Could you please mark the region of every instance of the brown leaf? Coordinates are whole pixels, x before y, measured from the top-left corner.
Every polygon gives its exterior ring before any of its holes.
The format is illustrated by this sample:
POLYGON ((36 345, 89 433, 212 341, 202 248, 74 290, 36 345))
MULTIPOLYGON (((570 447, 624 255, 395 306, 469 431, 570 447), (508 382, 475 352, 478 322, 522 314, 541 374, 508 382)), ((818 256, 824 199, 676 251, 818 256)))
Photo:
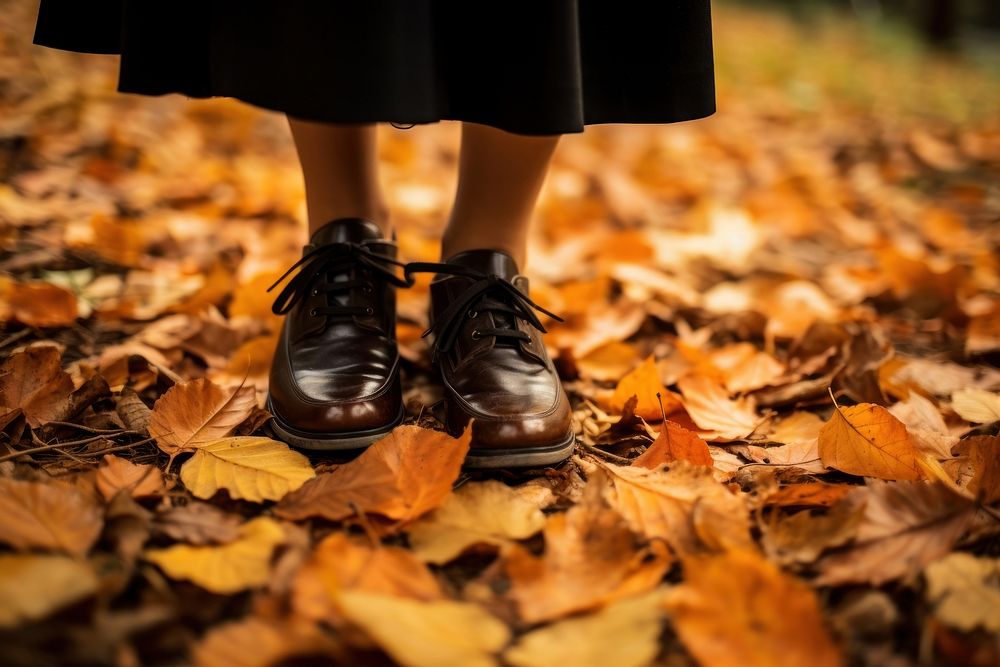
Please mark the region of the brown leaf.
POLYGON ((1000 498, 1000 436, 977 436, 960 441, 955 450, 965 456, 968 469, 968 480, 965 486, 970 493, 977 497, 982 504, 989 505, 996 503, 1000 498))
POLYGON ((834 585, 857 582, 879 585, 892 580, 917 574, 927 565, 948 553, 970 524, 975 512, 975 505, 938 483, 914 482, 884 482, 873 479, 868 488, 853 492, 865 495, 865 505, 861 522, 853 544, 842 551, 830 554, 819 561, 820 575, 817 581, 820 585, 834 585))
POLYGON ((638 536, 632 532, 620 514, 597 499, 586 499, 565 512, 550 515, 544 529, 545 549, 543 556, 535 556, 519 545, 513 545, 504 558, 504 568, 511 581, 510 597, 516 602, 520 617, 528 624, 557 618, 576 612, 595 608, 614 600, 650 590, 658 584, 670 563, 670 558, 660 543, 654 542, 644 547, 638 536))
POLYGON ((832 506, 851 491, 853 487, 841 484, 831 484, 820 482, 809 482, 798 484, 794 484, 782 487, 765 499, 766 505, 783 506, 832 506))
POLYGON ((76 295, 62 287, 42 281, 29 281, 10 285, 5 289, 0 290, 0 295, 6 303, 4 309, 0 311, 0 318, 4 317, 5 311, 13 319, 32 327, 62 327, 71 326, 79 315, 78 302, 76 295))
POLYGON ((340 520, 353 516, 358 512, 377 514, 398 521, 408 521, 440 506, 451 492, 451 487, 458 475, 471 439, 471 428, 456 440, 442 432, 411 425, 399 427, 363 452, 357 459, 336 468, 333 472, 319 475, 282 499, 275 512, 283 518, 298 520, 310 517, 321 517, 331 520, 340 520))
POLYGON ((253 387, 245 386, 228 391, 206 379, 199 379, 174 386, 160 397, 154 405, 148 431, 163 451, 172 455, 186 449, 193 449, 229 435, 253 410, 256 405, 256 399, 253 387))
POLYGON ((0 406, 9 409, 20 408, 24 413, 30 425, 36 427, 59 417, 64 409, 73 388, 72 379, 61 369, 61 355, 57 347, 50 346, 35 346, 9 356, 0 368, 0 406))
POLYGON ((431 571, 409 551, 391 546, 372 545, 339 531, 328 536, 319 544, 295 577, 292 603, 296 613, 305 618, 328 621, 341 615, 337 602, 339 594, 346 590, 355 590, 420 600, 436 600, 445 598, 437 581, 431 571))
POLYGON ((683 406, 697 426, 707 431, 707 439, 724 441, 741 439, 752 433, 762 420, 757 414, 754 400, 748 396, 733 400, 722 386, 708 377, 699 375, 681 378, 677 384, 683 396, 683 406))
POLYGON ((658 437, 640 456, 633 460, 632 465, 652 469, 659 467, 662 463, 668 463, 679 460, 685 460, 696 465, 713 466, 713 460, 706 443, 693 432, 669 420, 662 423, 660 429, 658 437))
POLYGON ((28 482, 0 477, 0 540, 20 550, 38 548, 64 552, 78 556, 86 555, 99 536, 103 523, 99 509, 89 496, 76 488, 65 484, 53 482, 28 482))
POLYGON ((599 466, 609 473, 610 483, 605 492, 608 502, 623 515, 633 530, 651 539, 664 539, 676 553, 683 556, 704 551, 751 547, 748 509, 742 498, 733 494, 715 479, 710 468, 679 461, 666 468, 656 470, 598 462, 599 466))
POLYGON ((661 421, 664 413, 669 414, 680 407, 679 397, 665 388, 659 376, 659 372, 653 357, 649 356, 636 368, 624 376, 618 383, 610 402, 611 409, 620 413, 631 396, 636 396, 638 400, 635 410, 636 415, 648 421, 661 421), (663 403, 661 412, 660 399, 663 403), (658 393, 662 399, 657 398, 658 393))
POLYGON ((300 658, 311 663, 321 660, 321 656, 330 660, 331 664, 347 664, 342 648, 331 636, 312 624, 298 619, 269 619, 250 616, 240 620, 215 626, 192 648, 195 667, 270 667, 300 658))
POLYGON ((763 544, 766 552, 772 560, 782 565, 791 565, 797 563, 813 563, 825 550, 843 545, 854 537, 861 519, 863 507, 860 503, 842 502, 834 506, 828 513, 818 514, 807 510, 787 517, 779 518, 774 514, 764 533, 763 544))
POLYGON ((162 473, 156 466, 147 464, 136 464, 112 454, 108 454, 103 457, 96 476, 96 485, 98 490, 105 499, 109 500, 122 490, 126 490, 134 498, 162 495, 165 489, 162 473))
POLYGON ((126 428, 140 432, 148 430, 152 412, 131 388, 125 387, 116 400, 116 412, 126 428))
POLYGON ((824 465, 852 474, 894 480, 916 480, 922 477, 916 448, 905 426, 884 408, 874 404, 865 403, 845 408, 837 407, 830 419, 819 432, 819 453, 824 465))
POLYGON ((240 516, 229 514, 207 503, 191 502, 186 505, 169 509, 158 514, 155 519, 155 527, 173 539, 195 545, 218 544, 231 542, 239 537, 240 516))
POLYGON ((755 553, 741 550, 724 554, 684 560, 684 582, 668 591, 667 605, 680 640, 701 665, 730 665, 737 656, 740 664, 752 667, 798 666, 837 667, 843 662, 825 627, 816 596, 803 582, 784 574, 774 565, 755 553))

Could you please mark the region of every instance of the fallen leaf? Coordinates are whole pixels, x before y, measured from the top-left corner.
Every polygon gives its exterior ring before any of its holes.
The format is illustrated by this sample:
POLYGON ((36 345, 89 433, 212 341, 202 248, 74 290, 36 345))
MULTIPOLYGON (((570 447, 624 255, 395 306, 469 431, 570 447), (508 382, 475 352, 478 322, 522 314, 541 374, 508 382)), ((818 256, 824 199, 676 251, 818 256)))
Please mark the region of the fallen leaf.
POLYGON ((0 627, 10 628, 27 621, 39 620, 60 609, 95 593, 98 587, 98 580, 92 568, 85 562, 65 556, 29 554, 0 554, 0 627))
POLYGON ((861 520, 863 508, 859 503, 850 503, 842 502, 834 506, 830 511, 820 514, 808 510, 786 517, 771 521, 763 531, 763 545, 770 559, 781 565, 804 564, 812 563, 826 550, 843 545, 854 538, 861 520))
POLYGON ((664 619, 662 590, 655 591, 617 601, 594 613, 557 622, 551 625, 529 632, 518 639, 517 643, 504 653, 505 662, 518 667, 548 667, 555 665, 578 667, 644 667, 652 662, 659 650, 659 637, 664 619))
POLYGON ((820 482, 809 482, 800 484, 795 484, 782 487, 765 499, 766 505, 785 506, 832 506, 849 493, 855 487, 839 484, 831 484, 820 482))
POLYGON ((598 499, 586 499, 566 511, 550 515, 544 528, 545 550, 541 556, 535 556, 519 545, 513 545, 504 555, 504 569, 510 579, 509 597, 516 603, 520 617, 528 623, 550 620, 575 612, 596 608, 614 600, 650 590, 660 582, 670 562, 666 549, 656 541, 645 547, 618 512, 607 506, 598 499))
POLYGON ((286 620, 272 620, 255 617, 249 617, 236 621, 218 625, 209 630, 203 638, 193 646, 192 655, 196 667, 269 667, 298 659, 316 661, 326 658, 333 664, 346 664, 342 648, 329 635, 313 625, 294 618, 286 620))
POLYGON ((220 546, 202 546, 176 545, 162 549, 145 550, 144 557, 158 566, 171 578, 188 580, 214 593, 228 594, 263 586, 269 581, 271 557, 276 547, 284 542, 285 536, 280 524, 272 519, 258 516, 241 526, 239 540, 220 546))
POLYGON ((361 628, 396 661, 405 667, 440 667, 444 665, 460 665, 464 667, 493 667, 499 664, 495 656, 509 642, 510 632, 503 623, 477 605, 447 600, 420 601, 359 591, 344 591, 338 599, 346 617, 361 628))
POLYGON ((32 346, 9 356, 0 367, 0 406, 6 410, 20 408, 24 413, 30 425, 36 427, 62 416, 67 401, 74 388, 70 376, 61 369, 61 353, 55 346, 32 346))
POLYGON ((741 665, 765 667, 806 665, 835 667, 842 664, 842 659, 825 626, 815 594, 805 583, 781 572, 779 568, 753 552, 738 550, 723 554, 684 560, 684 582, 668 591, 666 604, 674 626, 683 644, 701 665, 729 665, 737 655, 741 665))
POLYGON ((874 404, 864 403, 844 408, 837 406, 833 414, 821 430, 819 437, 819 453, 824 465, 852 474, 891 480, 916 480, 922 477, 916 448, 904 424, 889 413, 886 409, 874 404))
POLYGON ((991 423, 1000 419, 1000 393, 991 392, 974 388, 964 388, 952 394, 952 408, 961 418, 974 423, 991 423))
POLYGON ((440 506, 451 492, 452 485, 458 475, 471 439, 471 428, 459 438, 452 438, 445 433, 412 425, 399 426, 391 433, 368 448, 357 459, 336 468, 333 472, 320 475, 283 499, 276 509, 276 513, 283 518, 298 520, 316 516, 336 521, 353 516, 358 512, 377 514, 393 520, 408 521, 440 506))
POLYGON ((165 486, 162 473, 156 466, 147 464, 137 464, 112 454, 107 454, 102 459, 96 475, 96 485, 98 490, 106 500, 111 500, 120 490, 125 490, 134 498, 162 495, 165 490, 165 486))
POLYGON ((697 465, 713 466, 713 459, 706 443, 693 432, 672 421, 668 420, 661 424, 659 434, 652 444, 638 457, 632 461, 632 465, 652 469, 657 468, 662 464, 680 460, 684 460, 697 465))
POLYGON ((903 423, 910 434, 918 451, 940 459, 952 458, 951 449, 958 441, 958 437, 950 432, 941 414, 933 403, 916 392, 911 392, 908 398, 891 406, 888 412, 903 423))
POLYGON ((238 387, 228 391, 204 378, 174 386, 160 397, 154 405, 149 425, 149 432, 163 451, 172 455, 180 451, 199 447, 230 435, 237 426, 248 417, 256 406, 256 398, 253 387, 238 387))
POLYGON ((426 562, 441 564, 454 559, 471 546, 483 544, 501 546, 513 541, 527 538, 541 530, 545 524, 545 517, 537 503, 537 492, 523 487, 511 487, 497 480, 486 480, 482 482, 467 482, 446 499, 442 506, 412 524, 408 530, 410 544, 415 555, 426 562))
POLYGON ((755 430, 762 420, 757 414, 754 398, 748 397, 731 400, 725 389, 718 383, 704 376, 687 376, 680 379, 677 383, 682 395, 683 406, 697 427, 707 430, 706 439, 728 441, 744 438, 755 430))
POLYGON ((0 477, 0 541, 22 550, 37 548, 59 551, 78 556, 84 556, 97 540, 103 524, 101 514, 94 501, 80 490, 67 484, 52 482, 29 482, 0 477))
POLYGON ((191 502, 185 505, 168 509, 157 514, 153 525, 168 536, 174 539, 196 545, 229 543, 239 538, 240 519, 237 515, 227 513, 210 504, 199 502, 191 502))
POLYGON ((599 466, 607 471, 610 481, 605 493, 610 504, 622 514, 633 530, 649 538, 665 540, 676 553, 683 556, 700 552, 752 547, 748 510, 745 502, 714 479, 712 469, 679 461, 666 468, 656 470, 599 462, 599 466))
POLYGON ((8 288, 0 290, 0 294, 5 302, 4 309, 0 312, 0 316, 6 316, 32 327, 66 327, 72 325, 80 314, 78 308, 78 300, 75 294, 62 287, 42 281, 29 281, 11 284, 8 288))
POLYGON ((315 472, 307 457, 289 448, 286 444, 264 437, 230 437, 199 444, 194 456, 183 465, 179 477, 194 496, 204 499, 210 498, 221 489, 227 490, 231 498, 259 502, 267 500, 279 500, 292 491, 299 488, 307 481, 315 477, 315 472))
POLYGON ((392 546, 371 545, 339 531, 328 536, 319 544, 296 575, 293 586, 293 607, 299 616, 316 620, 328 620, 341 615, 338 602, 341 592, 354 590, 424 601, 445 599, 440 587, 430 570, 408 550, 392 546))
POLYGON ((610 402, 610 408, 620 413, 626 403, 633 395, 639 399, 635 409, 636 415, 648 421, 662 421, 662 414, 669 414, 680 407, 680 402, 677 396, 665 388, 659 376, 659 372, 653 357, 649 356, 636 368, 627 374, 618 382, 610 402), (661 411, 660 399, 663 403, 661 411))
POLYGON ((968 553, 954 552, 929 565, 924 573, 927 584, 925 596, 934 607, 934 616, 948 625, 967 632, 981 628, 994 633, 1000 630, 1000 558, 978 558, 968 553))
POLYGON ((1000 436, 975 436, 961 441, 956 447, 956 451, 964 455, 966 464, 969 469, 965 488, 984 505, 991 505, 1000 499, 1000 436))
POLYGON ((618 341, 611 341, 591 351, 583 357, 575 361, 581 376, 600 381, 610 381, 620 379, 636 366, 638 359, 638 352, 631 345, 618 341))
POLYGON ((970 524, 975 513, 975 505, 938 483, 916 482, 887 482, 872 480, 868 487, 853 493, 866 495, 863 514, 854 542, 843 550, 829 554, 819 561, 820 576, 816 582, 821 585, 835 585, 862 582, 878 586, 888 581, 917 574, 927 565, 948 553, 970 524))

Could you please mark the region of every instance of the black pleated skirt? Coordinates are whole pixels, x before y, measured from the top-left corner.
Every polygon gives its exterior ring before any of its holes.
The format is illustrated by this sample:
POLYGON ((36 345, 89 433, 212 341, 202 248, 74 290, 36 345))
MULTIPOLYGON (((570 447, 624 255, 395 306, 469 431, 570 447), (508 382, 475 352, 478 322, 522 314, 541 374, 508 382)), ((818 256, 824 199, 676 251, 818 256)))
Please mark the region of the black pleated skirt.
POLYGON ((553 134, 581 132, 585 125, 601 123, 668 123, 704 117, 715 112, 715 97, 710 0, 388 0, 41 0, 34 40, 35 44, 79 52, 121 54, 118 91, 154 95, 177 92, 192 97, 228 96, 304 119, 337 123, 383 122, 417 124, 448 120, 477 122, 521 134, 553 134))

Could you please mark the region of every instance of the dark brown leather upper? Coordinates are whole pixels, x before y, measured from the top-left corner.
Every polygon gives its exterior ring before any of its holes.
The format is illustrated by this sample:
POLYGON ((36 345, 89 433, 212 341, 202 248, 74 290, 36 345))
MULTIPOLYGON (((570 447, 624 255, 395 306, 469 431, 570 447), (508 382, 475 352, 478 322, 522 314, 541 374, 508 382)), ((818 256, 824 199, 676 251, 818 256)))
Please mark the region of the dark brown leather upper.
POLYGON ((568 400, 541 338, 542 331, 531 324, 530 307, 518 306, 499 282, 503 280, 528 296, 528 279, 519 274, 515 261, 507 254, 491 250, 474 250, 456 254, 445 263, 469 268, 489 279, 439 273, 430 285, 432 326, 435 330, 435 360, 440 370, 448 402, 449 428, 454 432, 462 429, 474 418, 472 447, 483 449, 511 449, 546 446, 565 440, 571 429, 571 412, 568 400), (475 284, 481 285, 482 295, 473 298, 455 318, 450 332, 440 330, 441 318, 475 284), (490 332, 521 331, 520 338, 490 332), (443 345, 441 336, 449 336, 450 344, 443 345))
POLYGON ((362 219, 340 219, 317 230, 304 250, 303 265, 274 303, 276 312, 287 311, 270 372, 269 407, 280 421, 299 430, 324 434, 350 433, 380 428, 398 419, 402 412, 398 349, 395 338, 395 286, 371 264, 383 265, 391 272, 393 263, 379 261, 378 256, 396 260, 396 244, 383 239, 377 225, 362 219))

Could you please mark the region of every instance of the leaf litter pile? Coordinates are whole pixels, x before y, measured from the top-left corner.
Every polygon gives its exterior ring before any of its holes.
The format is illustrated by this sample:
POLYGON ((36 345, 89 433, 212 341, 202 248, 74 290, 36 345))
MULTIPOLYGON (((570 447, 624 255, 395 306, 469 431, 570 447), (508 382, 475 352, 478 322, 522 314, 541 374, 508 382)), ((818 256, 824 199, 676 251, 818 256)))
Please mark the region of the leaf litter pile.
MULTIPOLYGON (((354 460, 304 456, 274 439, 261 404, 277 326, 265 288, 301 252, 304 197, 284 119, 235 103, 116 95, 114 60, 31 48, 32 3, 10 3, 1 19, 0 254, 0 664, 151 665, 398 664, 409 665, 677 665, 996 664, 1000 656, 1000 437, 999 308, 1000 127, 982 111, 998 105, 993 75, 913 54, 891 55, 839 23, 803 29, 776 17, 725 8, 716 12, 721 112, 708 121, 671 126, 595 127, 563 140, 542 198, 530 254, 533 298, 566 318, 546 336, 575 407, 578 451, 567 463, 551 469, 474 475, 461 470, 469 439, 442 434, 440 396, 420 334, 426 325, 426 282, 399 294, 408 421, 354 460)), ((406 260, 432 259, 454 185, 458 127, 381 128, 383 177, 406 260)))

